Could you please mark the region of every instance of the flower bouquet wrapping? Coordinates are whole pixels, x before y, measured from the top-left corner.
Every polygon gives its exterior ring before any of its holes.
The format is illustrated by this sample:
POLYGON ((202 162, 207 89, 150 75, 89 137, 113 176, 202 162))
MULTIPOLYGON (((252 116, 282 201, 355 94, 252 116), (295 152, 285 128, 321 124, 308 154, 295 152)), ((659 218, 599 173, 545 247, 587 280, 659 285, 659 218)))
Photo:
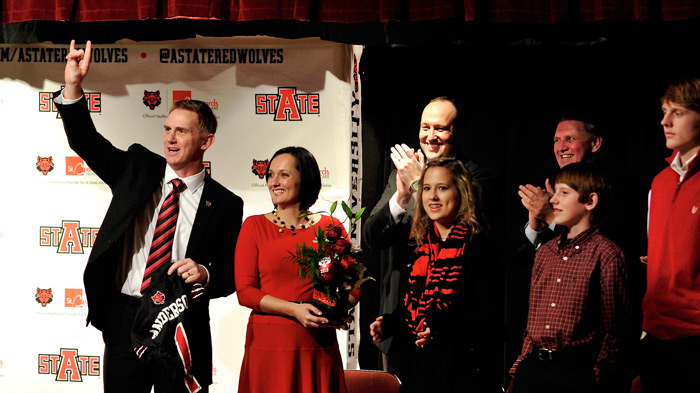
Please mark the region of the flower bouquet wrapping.
MULTIPOLYGON (((313 297, 312 304, 322 312, 324 317, 330 320, 339 322, 347 318, 349 305, 348 301, 350 292, 372 278, 363 276, 366 269, 360 261, 361 249, 359 245, 351 243, 348 238, 355 231, 357 222, 366 208, 361 209, 354 214, 346 203, 342 201, 341 206, 349 221, 349 235, 343 237, 343 223, 330 224, 325 228, 317 227, 314 240, 315 248, 304 243, 297 244, 296 250, 290 254, 287 258, 299 266, 299 276, 302 280, 307 278, 311 281, 313 288, 313 297)), ((330 212, 331 219, 339 203, 335 202, 331 205, 330 212)))

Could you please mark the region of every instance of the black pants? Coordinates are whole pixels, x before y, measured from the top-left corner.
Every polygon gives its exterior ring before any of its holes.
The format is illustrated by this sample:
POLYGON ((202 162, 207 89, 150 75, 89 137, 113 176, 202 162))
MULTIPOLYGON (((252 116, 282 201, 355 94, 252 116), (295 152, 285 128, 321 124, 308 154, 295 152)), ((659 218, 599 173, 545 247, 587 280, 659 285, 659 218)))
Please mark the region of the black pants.
MULTIPOLYGON (((156 393, 188 393, 183 381, 180 389, 175 392, 168 391, 161 386, 162 381, 172 381, 173 375, 163 375, 139 360, 134 351, 131 339, 131 331, 134 319, 139 306, 138 301, 123 294, 110 310, 111 319, 107 329, 103 333, 105 348, 103 370, 104 393, 150 393, 153 386, 156 393)), ((208 386, 203 386, 199 393, 208 393, 208 386)))
POLYGON ((682 338, 666 340, 660 340, 647 335, 641 342, 640 346, 641 370, 641 384, 643 393, 653 393, 696 392, 700 391, 700 384, 698 380, 698 373, 700 369, 700 336, 682 338))
MULTIPOLYGON (((429 341, 424 348, 418 348, 410 339, 404 338, 401 342, 405 344, 398 353, 392 353, 389 358, 388 371, 398 376, 402 383, 401 393, 461 393, 465 392, 474 393, 493 393, 502 392, 502 349, 498 340, 489 348, 489 352, 484 354, 476 353, 477 349, 472 351, 466 341, 444 331, 438 339, 429 341)), ((485 338, 481 341, 488 342, 493 338, 485 338)))
POLYGON ((596 354, 590 351, 579 351, 574 353, 551 360, 540 360, 536 352, 531 353, 518 365, 513 381, 513 393, 595 393, 599 391, 597 386, 593 367, 596 359, 596 354))

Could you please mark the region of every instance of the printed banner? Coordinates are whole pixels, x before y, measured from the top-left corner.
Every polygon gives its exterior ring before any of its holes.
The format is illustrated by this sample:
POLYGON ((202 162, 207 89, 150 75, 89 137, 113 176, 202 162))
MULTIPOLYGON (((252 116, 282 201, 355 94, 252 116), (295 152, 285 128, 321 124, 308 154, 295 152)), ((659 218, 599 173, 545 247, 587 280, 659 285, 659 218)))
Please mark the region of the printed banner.
MULTIPOLYGON (((280 148, 291 145, 307 147, 315 156, 321 169, 322 185, 321 196, 312 211, 327 211, 332 201, 349 200, 355 211, 359 205, 359 190, 351 192, 351 186, 360 176, 359 80, 357 70, 361 48, 313 39, 289 40, 256 37, 250 38, 205 38, 153 43, 121 42, 109 45, 94 45, 91 69, 83 85, 91 114, 99 132, 119 148, 124 149, 137 142, 162 155, 163 151, 163 125, 174 100, 191 99, 203 100, 213 109, 219 123, 215 141, 205 156, 207 168, 215 179, 244 199, 245 217, 273 210, 264 178, 270 156, 280 148)), ((88 306, 81 277, 112 195, 109 188, 69 146, 51 95, 62 87, 67 45, 37 44, 31 45, 0 45, 0 118, 3 122, 0 155, 5 172, 0 215, 0 271, 6 282, 0 288, 4 317, 0 329, 0 391, 51 392, 94 392, 102 390, 103 343, 99 330, 84 325, 88 306)), ((211 323, 214 347, 212 392, 236 392, 249 310, 238 305, 236 295, 211 301, 211 323)), ((346 341, 351 365, 356 365, 354 330, 349 340, 340 332, 341 349, 346 341)))
MULTIPOLYGON (((361 87, 359 75, 359 64, 362 53, 362 47, 354 46, 352 63, 353 77, 351 121, 352 121, 350 146, 351 158, 351 192, 349 205, 354 213, 362 208, 362 155, 361 110, 361 87)), ((346 365, 346 369, 359 369, 358 356, 360 337, 359 321, 361 304, 359 302, 353 311, 354 319, 347 332, 346 365)), ((356 230, 352 235, 351 241, 356 244, 361 244, 361 226, 362 220, 356 230)), ((370 211, 367 211, 367 217, 370 211)))

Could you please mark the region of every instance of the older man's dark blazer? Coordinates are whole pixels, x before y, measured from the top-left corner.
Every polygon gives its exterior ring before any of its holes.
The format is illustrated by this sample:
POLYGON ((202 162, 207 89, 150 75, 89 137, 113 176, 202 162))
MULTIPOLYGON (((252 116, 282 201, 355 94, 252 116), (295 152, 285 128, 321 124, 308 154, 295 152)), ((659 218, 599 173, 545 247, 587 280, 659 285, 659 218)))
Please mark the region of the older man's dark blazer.
MULTIPOLYGON (((84 97, 78 102, 70 105, 57 105, 62 118, 70 146, 111 189, 113 197, 88 260, 84 275, 84 282, 88 304, 88 323, 107 334, 111 326, 118 325, 121 317, 116 300, 119 296, 122 284, 116 276, 123 258, 124 248, 136 218, 161 184, 165 171, 166 163, 163 157, 138 144, 131 145, 126 152, 117 148, 95 130, 84 97)), ((229 295, 235 291, 234 276, 234 261, 235 245, 242 220, 243 201, 206 174, 200 203, 198 207, 185 256, 208 268, 210 280, 205 290, 205 298, 189 309, 190 315, 185 325, 194 362, 192 374, 205 386, 211 383, 211 338, 208 307, 209 299, 229 295)))

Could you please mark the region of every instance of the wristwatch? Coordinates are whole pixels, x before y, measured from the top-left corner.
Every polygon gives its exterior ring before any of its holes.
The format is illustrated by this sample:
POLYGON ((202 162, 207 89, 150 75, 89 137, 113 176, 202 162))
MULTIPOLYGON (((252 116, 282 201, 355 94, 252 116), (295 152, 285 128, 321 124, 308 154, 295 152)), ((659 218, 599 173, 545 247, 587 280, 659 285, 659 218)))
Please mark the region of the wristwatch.
POLYGON ((410 185, 409 190, 413 193, 418 191, 418 188, 419 180, 414 180, 410 185))

